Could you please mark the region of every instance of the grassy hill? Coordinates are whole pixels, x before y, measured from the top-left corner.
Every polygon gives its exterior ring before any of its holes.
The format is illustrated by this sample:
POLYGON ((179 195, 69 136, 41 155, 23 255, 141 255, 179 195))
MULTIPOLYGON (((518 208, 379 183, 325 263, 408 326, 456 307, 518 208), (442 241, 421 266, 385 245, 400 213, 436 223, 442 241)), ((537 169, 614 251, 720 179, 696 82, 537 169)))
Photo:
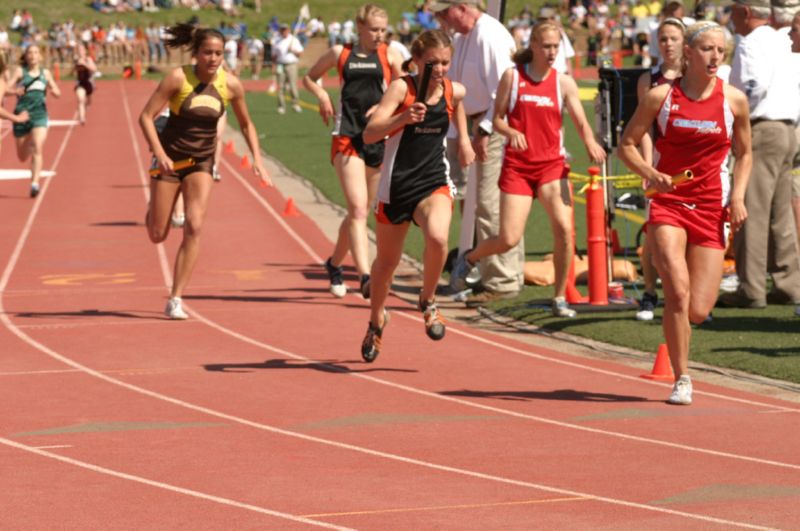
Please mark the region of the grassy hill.
MULTIPOLYGON (((104 25, 120 20, 129 25, 147 24, 152 21, 170 23, 187 20, 196 15, 204 25, 217 26, 221 21, 246 23, 251 30, 263 28, 273 16, 277 16, 281 21, 290 22, 296 17, 301 3, 297 0, 263 0, 261 13, 255 12, 252 0, 245 0, 239 17, 228 17, 218 10, 209 8, 195 11, 185 8, 164 9, 156 13, 142 13, 138 12, 105 14, 99 13, 91 8, 87 0, 23 0, 19 2, 0 2, 0 24, 7 27, 14 9, 29 9, 37 26, 45 29, 53 22, 72 20, 79 24, 97 21, 104 25)), ((327 21, 336 19, 341 20, 353 17, 359 6, 366 3, 362 0, 309 0, 309 5, 312 16, 321 16, 327 21)), ((400 1, 393 0, 376 3, 386 8, 390 16, 390 23, 397 21, 403 12, 413 12, 415 3, 411 0, 400 1)), ((544 3, 542 0, 509 0, 506 13, 515 15, 526 5, 536 7, 544 3)))

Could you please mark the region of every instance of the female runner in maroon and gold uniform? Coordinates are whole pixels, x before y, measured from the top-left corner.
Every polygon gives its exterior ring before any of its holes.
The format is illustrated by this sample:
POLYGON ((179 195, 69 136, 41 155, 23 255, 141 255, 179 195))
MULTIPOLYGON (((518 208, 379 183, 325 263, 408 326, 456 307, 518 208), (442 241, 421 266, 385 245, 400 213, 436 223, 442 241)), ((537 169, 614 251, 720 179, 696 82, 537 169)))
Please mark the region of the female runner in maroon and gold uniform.
POLYGON ((245 103, 243 87, 238 79, 222 69, 224 36, 215 29, 203 29, 187 24, 179 24, 168 29, 167 46, 173 48, 189 45, 196 64, 173 69, 161 82, 141 113, 139 121, 154 156, 154 175, 151 181, 151 198, 146 220, 149 237, 155 244, 164 241, 168 235, 173 207, 179 192, 183 195, 186 214, 183 239, 176 258, 173 285, 165 313, 172 319, 186 319, 189 315, 182 309, 181 296, 189 280, 199 252, 199 239, 213 182, 212 175, 217 143, 217 126, 227 104, 231 104, 253 157, 253 170, 267 185, 271 182, 262 163, 257 133, 251 120, 245 103), (158 134, 153 120, 168 103, 170 108, 170 115, 163 131, 158 134), (187 167, 176 169, 182 161, 190 161, 187 167))

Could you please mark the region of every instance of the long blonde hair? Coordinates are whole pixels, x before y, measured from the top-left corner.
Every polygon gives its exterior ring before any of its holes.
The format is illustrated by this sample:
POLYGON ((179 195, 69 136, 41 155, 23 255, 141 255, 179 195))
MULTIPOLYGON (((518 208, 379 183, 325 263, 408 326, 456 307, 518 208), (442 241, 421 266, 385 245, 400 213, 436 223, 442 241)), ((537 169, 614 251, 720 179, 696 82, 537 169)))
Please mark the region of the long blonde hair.
POLYGON ((365 4, 358 9, 356 16, 356 22, 359 24, 366 24, 368 18, 372 16, 383 18, 388 18, 388 14, 385 9, 381 7, 374 4, 365 4))
MULTIPOLYGON (((535 42, 539 42, 542 37, 542 34, 547 31, 555 31, 560 37, 560 30, 559 26, 552 22, 548 21, 543 21, 536 24, 532 29, 530 39, 531 45, 535 42)), ((512 58, 515 64, 520 65, 530 64, 533 60, 533 51, 530 46, 529 46, 517 51, 512 58)))

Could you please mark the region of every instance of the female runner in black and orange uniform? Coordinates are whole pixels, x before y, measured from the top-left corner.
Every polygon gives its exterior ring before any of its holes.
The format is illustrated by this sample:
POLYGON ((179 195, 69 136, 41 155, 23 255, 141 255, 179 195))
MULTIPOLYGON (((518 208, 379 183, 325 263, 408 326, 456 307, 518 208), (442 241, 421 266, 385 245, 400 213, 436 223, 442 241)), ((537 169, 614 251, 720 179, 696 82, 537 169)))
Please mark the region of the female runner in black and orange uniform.
POLYGON ((425 237, 423 285, 419 298, 419 308, 423 313, 426 333, 432 340, 441 340, 445 334, 445 326, 434 301, 436 289, 448 252, 448 240, 455 190, 450 177, 446 154, 446 135, 452 119, 459 135, 459 162, 464 168, 473 162, 475 155, 468 135, 466 118, 461 102, 466 92, 464 86, 445 78, 451 64, 452 46, 449 36, 441 30, 423 32, 412 44, 412 57, 418 72, 423 72, 426 64, 432 65, 429 85, 417 102, 422 76, 407 76, 392 83, 380 102, 364 132, 364 142, 377 142, 388 136, 377 196, 376 221, 377 256, 372 266, 371 315, 367 331, 362 343, 362 358, 369 363, 380 353, 383 330, 387 321, 385 305, 394 272, 400 260, 406 235, 412 221, 420 227, 425 237))
POLYGON ((385 40, 388 17, 384 9, 368 3, 359 9, 356 19, 359 38, 357 45, 335 45, 321 56, 303 79, 304 86, 319 99, 320 114, 327 125, 335 113, 329 94, 316 83, 329 69, 336 67, 339 73, 341 88, 339 107, 335 114, 331 158, 342 187, 347 204, 347 215, 340 225, 338 237, 332 254, 325 263, 330 282, 330 292, 337 297, 344 297, 347 291, 342 279, 342 264, 348 252, 352 255, 360 280, 360 291, 365 298, 369 298, 369 274, 370 268, 368 252, 367 217, 370 206, 374 200, 383 153, 383 143, 368 145, 363 141, 362 133, 372 112, 392 79, 402 76, 402 58, 396 50, 387 46, 385 40))

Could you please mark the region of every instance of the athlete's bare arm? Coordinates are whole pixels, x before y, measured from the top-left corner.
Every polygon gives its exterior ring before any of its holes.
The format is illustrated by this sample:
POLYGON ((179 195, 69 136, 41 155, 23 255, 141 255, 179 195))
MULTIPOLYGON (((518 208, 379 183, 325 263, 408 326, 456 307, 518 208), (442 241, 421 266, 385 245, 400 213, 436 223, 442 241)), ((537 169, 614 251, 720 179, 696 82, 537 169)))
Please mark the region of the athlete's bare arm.
POLYGON ((594 133, 585 115, 582 104, 580 100, 578 88, 575 82, 570 76, 563 74, 559 74, 559 81, 566 106, 574 125, 586 148, 588 155, 593 162, 600 163, 606 159, 606 153, 602 146, 598 144, 594 137, 594 133))
POLYGON ((52 75, 50 71, 46 69, 43 70, 46 79, 49 92, 53 94, 57 98, 61 97, 61 92, 52 75))
POLYGON ((258 136, 256 129, 249 115, 245 100, 245 91, 239 79, 235 75, 227 75, 227 83, 230 96, 230 103, 238 122, 242 133, 250 149, 253 159, 253 170, 256 176, 260 177, 263 183, 270 186, 272 183, 268 173, 263 164, 258 136))
POLYGON ((753 162, 751 132, 749 113, 749 105, 746 97, 739 89, 725 83, 724 88, 724 94, 730 106, 734 116, 733 131, 733 149, 735 156, 735 162, 733 170, 733 185, 730 200, 730 218, 732 229, 736 232, 747 219, 747 212, 744 202, 745 193, 750 176, 753 162))
POLYGON ((459 161, 460 167, 465 168, 474 162, 475 155, 469 135, 466 116, 462 102, 466 94, 466 89, 461 83, 453 82, 454 117, 456 128, 458 133, 459 161))
POLYGON ((343 49, 343 45, 335 45, 326 51, 307 72, 302 81, 305 88, 315 96, 319 103, 319 112, 325 124, 329 125, 330 118, 334 115, 334 109, 329 95, 325 89, 319 86, 317 82, 326 72, 337 66, 340 55, 343 49))
POLYGON ((173 174, 173 161, 166 154, 159 140, 154 121, 155 117, 163 110, 171 97, 179 91, 185 80, 185 76, 181 67, 172 70, 165 76, 149 99, 139 117, 139 124, 162 173, 167 174, 173 174))
POLYGON ((364 143, 376 143, 383 139, 394 131, 412 123, 418 123, 424 120, 426 109, 426 104, 417 101, 400 114, 394 114, 396 110, 403 102, 407 93, 407 83, 403 80, 396 80, 391 83, 371 117, 363 134, 364 143))
POLYGON ((660 192, 671 192, 673 188, 671 176, 657 171, 653 166, 645 161, 638 149, 641 139, 655 120, 661 105, 670 89, 670 85, 661 85, 648 91, 643 100, 640 101, 619 142, 618 155, 630 170, 648 181, 649 186, 660 192))
POLYGON ((514 76, 514 67, 506 70, 502 76, 497 90, 495 102, 495 110, 492 124, 494 130, 508 139, 511 149, 525 152, 528 148, 527 139, 523 133, 511 127, 507 122, 506 118, 509 108, 514 76))
MULTIPOLYGON (((640 151, 647 164, 652 165, 653 140, 652 139, 649 131, 643 135, 639 145, 640 151)), ((650 88, 651 78, 650 72, 649 71, 642 74, 639 78, 637 84, 637 101, 642 101, 650 88)))

